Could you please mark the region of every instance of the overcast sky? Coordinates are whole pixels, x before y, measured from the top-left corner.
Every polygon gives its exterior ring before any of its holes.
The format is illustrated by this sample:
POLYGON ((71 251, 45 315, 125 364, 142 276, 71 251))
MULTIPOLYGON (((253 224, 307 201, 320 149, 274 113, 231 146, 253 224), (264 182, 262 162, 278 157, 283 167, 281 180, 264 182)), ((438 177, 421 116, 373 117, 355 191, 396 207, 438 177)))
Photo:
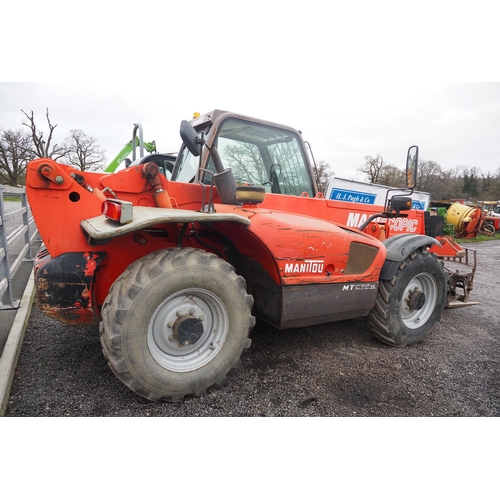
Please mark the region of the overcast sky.
MULTIPOLYGON (((255 0, 121 1, 91 0, 76 2, 22 0, 2 2, 0 40, 0 129, 22 129, 22 110, 33 111, 40 127, 47 107, 53 124, 58 124, 56 140, 62 142, 72 129, 79 129, 96 138, 111 160, 131 138, 133 123, 142 122, 146 142, 154 139, 162 152, 177 151, 180 145, 179 125, 196 111, 204 113, 217 107, 293 126, 311 143, 316 159, 327 161, 339 177, 354 178, 366 155, 382 154, 385 161, 403 168, 408 146, 419 144, 422 159, 438 162, 445 170, 461 165, 495 171, 500 167, 500 83, 469 83, 473 82, 500 82, 498 3, 488 0, 470 2, 442 0, 370 0, 255 0), (19 84, 14 82, 65 82, 19 84)), ((359 433, 359 426, 337 434, 335 447, 347 456, 358 443, 366 449, 371 433, 359 433)), ((299 439, 294 447, 319 442, 332 425, 326 420, 307 427, 307 439, 299 439)), ((411 457, 427 460, 428 442, 410 441, 411 457)), ((218 436, 234 436, 227 430, 234 422, 212 422, 218 436)), ((439 463, 440 471, 456 473, 455 456, 439 463)), ((392 443, 384 434, 387 458, 376 441, 372 447, 391 461, 392 443)), ((458 422, 445 422, 451 438, 463 430, 458 422)), ((391 423, 392 436, 398 436, 406 430, 403 421, 391 423)), ((485 434, 486 439, 470 439, 465 443, 486 443, 491 436, 485 434)), ((469 456, 487 456, 481 450, 473 449, 469 456)), ((220 445, 221 454, 228 448, 220 445)))
MULTIPOLYGON (((489 2, 478 1, 473 11, 448 10, 445 2, 422 3, 412 11, 406 11, 400 2, 385 1, 370 3, 353 1, 347 6, 333 2, 329 11, 325 10, 326 3, 313 0, 303 3, 256 0, 243 9, 228 1, 184 3, 184 7, 166 6, 160 14, 155 7, 149 22, 135 23, 131 15, 137 4, 125 2, 119 12, 93 1, 68 24, 64 12, 45 10, 32 11, 21 32, 12 29, 11 36, 23 45, 20 51, 7 57, 0 89, 0 129, 23 129, 21 109, 34 112, 37 125, 45 128, 45 111, 48 107, 52 123, 57 125, 55 140, 61 143, 73 128, 95 137, 110 161, 132 137, 133 123, 142 123, 145 142, 155 140, 160 152, 177 152, 180 145, 179 129, 180 121, 216 108, 233 111, 296 127, 311 144, 316 160, 325 160, 338 177, 360 178, 356 171, 365 162, 364 157, 381 154, 386 162, 403 168, 408 147, 414 144, 420 145, 420 159, 438 162, 445 170, 461 165, 494 173, 500 166, 500 88, 496 50, 496 16, 488 15, 489 2), (50 12, 50 20, 39 24, 37 16, 50 12), (99 5, 99 16, 94 16, 92 7, 99 5), (45 83, 16 83, 25 80, 45 83)), ((20 7, 9 6, 14 15, 21 15, 20 7)), ((153 4, 140 4, 143 14, 153 4)))

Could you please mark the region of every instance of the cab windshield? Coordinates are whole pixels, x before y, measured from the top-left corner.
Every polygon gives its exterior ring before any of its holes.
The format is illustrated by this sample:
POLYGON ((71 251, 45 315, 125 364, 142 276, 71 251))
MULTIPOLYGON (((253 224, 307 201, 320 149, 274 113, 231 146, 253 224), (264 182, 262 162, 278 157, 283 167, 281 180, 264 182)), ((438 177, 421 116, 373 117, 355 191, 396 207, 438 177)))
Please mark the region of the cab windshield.
MULTIPOLYGON (((232 168, 237 184, 242 185, 252 185, 263 186, 268 192, 299 196, 305 192, 310 196, 314 196, 314 187, 300 141, 296 134, 290 131, 259 124, 252 123, 234 118, 230 118, 223 122, 214 141, 220 155, 224 168, 232 168)), ((184 146, 178 161, 176 176, 176 180, 186 182, 192 181, 196 174, 199 164, 199 158, 194 157, 184 146)), ((212 176, 206 172, 201 177, 202 182, 210 184, 212 176)), ((211 158, 206 168, 212 172, 216 172, 211 158)))

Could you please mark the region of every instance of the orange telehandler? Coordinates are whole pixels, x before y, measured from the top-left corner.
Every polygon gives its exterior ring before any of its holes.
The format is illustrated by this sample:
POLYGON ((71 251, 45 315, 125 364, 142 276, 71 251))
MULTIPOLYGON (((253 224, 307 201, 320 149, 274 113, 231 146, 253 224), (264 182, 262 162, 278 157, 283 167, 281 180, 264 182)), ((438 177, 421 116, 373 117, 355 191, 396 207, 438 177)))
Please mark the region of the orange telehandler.
POLYGON ((250 346, 249 333, 258 317, 280 329, 284 329, 366 316, 368 330, 381 341, 398 347, 421 342, 431 333, 448 302, 466 303, 473 281, 460 273, 447 271, 433 250, 443 247, 441 236, 417 232, 392 235, 388 223, 413 215, 411 195, 417 179, 418 147, 410 147, 407 158, 408 194, 387 197, 383 210, 370 214, 359 229, 338 222, 339 208, 317 190, 311 162, 300 133, 290 127, 229 112, 217 110, 180 124, 182 142, 170 180, 159 172, 158 165, 150 161, 112 174, 79 171, 46 158, 34 160, 27 167, 27 191, 33 215, 45 246, 38 252, 34 267, 37 304, 45 314, 71 325, 99 324, 102 348, 112 370, 125 385, 148 400, 178 401, 188 395, 201 396, 210 386, 221 383, 231 368, 238 366, 242 351, 250 346))

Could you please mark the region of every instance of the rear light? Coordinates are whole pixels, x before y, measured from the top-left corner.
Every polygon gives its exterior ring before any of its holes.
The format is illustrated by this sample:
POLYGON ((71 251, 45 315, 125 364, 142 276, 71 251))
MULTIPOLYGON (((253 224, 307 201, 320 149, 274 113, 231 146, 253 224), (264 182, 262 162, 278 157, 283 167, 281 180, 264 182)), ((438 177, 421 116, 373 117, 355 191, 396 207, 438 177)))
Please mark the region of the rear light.
POLYGON ((121 205, 113 202, 111 201, 104 201, 102 205, 102 212, 106 217, 119 222, 122 211, 121 206, 121 205))
POLYGON ((102 203, 101 211, 103 215, 107 218, 118 222, 122 224, 126 224, 132 222, 133 218, 133 212, 132 203, 126 201, 114 199, 108 199, 102 203))

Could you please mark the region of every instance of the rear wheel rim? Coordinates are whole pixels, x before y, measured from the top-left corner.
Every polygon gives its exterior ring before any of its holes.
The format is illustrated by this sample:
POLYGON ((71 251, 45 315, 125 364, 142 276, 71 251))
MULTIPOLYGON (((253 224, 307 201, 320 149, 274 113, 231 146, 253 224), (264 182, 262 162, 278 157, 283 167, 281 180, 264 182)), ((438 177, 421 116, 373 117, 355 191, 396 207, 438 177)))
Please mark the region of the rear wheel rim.
POLYGON ((430 318, 434 310, 437 299, 437 283, 434 277, 428 273, 422 273, 412 278, 412 279, 405 288, 401 302, 401 317, 405 326, 410 329, 417 329, 424 325, 430 318), (420 305, 424 298, 425 300, 421 308, 420 305))
POLYGON ((207 290, 194 288, 190 288, 178 292, 168 297, 158 306, 149 323, 147 340, 149 350, 154 359, 165 369, 175 372, 186 372, 196 370, 207 364, 216 357, 224 345, 229 327, 229 316, 225 306, 218 296, 207 290), (183 324, 193 329, 192 343, 184 344, 180 341, 185 337, 179 334, 183 324))

